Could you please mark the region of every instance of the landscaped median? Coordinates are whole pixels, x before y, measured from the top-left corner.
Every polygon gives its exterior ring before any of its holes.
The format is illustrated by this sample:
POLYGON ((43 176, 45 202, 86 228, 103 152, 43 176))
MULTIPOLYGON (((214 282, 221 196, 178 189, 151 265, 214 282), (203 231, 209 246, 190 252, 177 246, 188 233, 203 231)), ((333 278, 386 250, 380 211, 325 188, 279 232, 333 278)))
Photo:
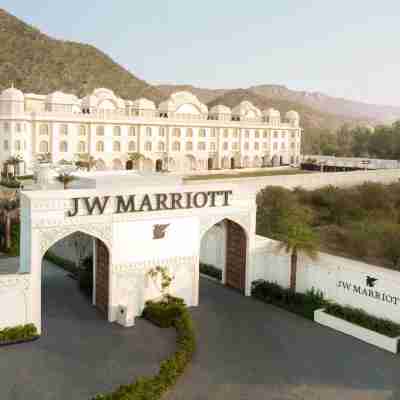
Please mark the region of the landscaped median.
POLYGON ((264 302, 280 307, 314 321, 320 324, 357 338, 363 341, 394 353, 398 352, 398 345, 400 338, 400 325, 389 320, 376 317, 368 314, 362 310, 330 302, 324 299, 322 293, 312 290, 304 294, 295 292, 289 289, 284 288, 275 283, 269 282, 263 280, 259 280, 252 283, 252 296, 264 302))
POLYGON ((142 316, 162 328, 175 327, 177 334, 177 349, 175 353, 167 359, 161 362, 159 371, 157 375, 150 377, 141 377, 136 379, 133 383, 121 386, 113 393, 104 395, 98 395, 92 400, 155 400, 160 399, 162 395, 176 383, 177 379, 181 376, 192 357, 195 350, 195 335, 191 317, 184 303, 181 299, 170 296, 166 296, 163 301, 157 302, 148 301, 142 316))
POLYGON ((34 324, 25 324, 27 325, 22 325, 14 327, 6 328, 0 330, 0 346, 4 346, 8 345, 15 344, 32 341, 38 339, 39 335, 36 328, 34 324))

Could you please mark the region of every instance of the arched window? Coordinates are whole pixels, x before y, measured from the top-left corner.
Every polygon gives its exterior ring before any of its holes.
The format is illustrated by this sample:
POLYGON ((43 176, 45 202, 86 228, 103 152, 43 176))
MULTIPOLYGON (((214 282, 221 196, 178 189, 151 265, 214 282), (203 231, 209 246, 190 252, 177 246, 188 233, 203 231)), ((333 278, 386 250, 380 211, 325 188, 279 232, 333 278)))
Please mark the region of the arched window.
POLYGON ((104 142, 102 141, 98 141, 96 144, 96 151, 99 152, 104 152, 104 142))
POLYGON ((65 141, 61 141, 59 147, 60 150, 58 151, 63 152, 68 152, 68 143, 65 141))
POLYGON ((181 137, 181 132, 180 128, 174 128, 173 132, 173 136, 176 137, 181 137))
POLYGON ((164 142, 160 142, 162 141, 158 142, 158 151, 163 152, 165 150, 165 146, 164 142))
POLYGON ((4 150, 8 150, 9 146, 9 144, 8 140, 4 140, 4 150))
POLYGON ((16 151, 20 151, 21 149, 21 144, 20 140, 16 140, 15 143, 15 149, 16 151))
POLYGON ((116 152, 120 152, 121 150, 121 145, 119 141, 114 141, 113 144, 113 151, 116 152))
POLYGON ((175 141, 172 146, 172 150, 175 151, 180 151, 180 147, 181 147, 179 142, 175 141))
POLYGON ((60 127, 60 135, 63 135, 64 136, 68 134, 68 125, 66 124, 61 124, 60 127))
POLYGON ((10 130, 10 123, 8 122, 4 122, 4 130, 5 132, 9 132, 10 130))
POLYGON ((83 141, 79 141, 78 146, 78 152, 81 153, 85 153, 86 151, 86 143, 83 141))
POLYGON ((202 151, 206 150, 206 143, 204 142, 199 142, 198 145, 198 150, 202 151))
POLYGON ((152 151, 152 142, 149 142, 149 141, 145 143, 145 151, 152 151))
POLYGON ((260 143, 256 142, 254 144, 254 150, 259 150, 259 144, 260 143))
POLYGON ((258 138, 260 137, 260 133, 257 129, 255 132, 255 138, 259 139, 258 138))
POLYGON ((247 150, 249 150, 249 144, 247 141, 244 145, 244 149, 247 150))
POLYGON ((229 131, 226 127, 224 130, 224 138, 228 138, 229 134, 229 131))
POLYGON ((129 128, 129 136, 136 136, 136 128, 132 126, 129 128))
POLYGON ((41 141, 39 145, 39 152, 44 153, 48 153, 49 151, 49 145, 47 141, 41 141))
POLYGON ((41 124, 39 130, 40 135, 49 135, 49 128, 47 124, 41 124))
POLYGON ((247 129, 245 132, 245 138, 249 138, 250 134, 250 133, 247 129))
POLYGON ((235 128, 233 134, 234 138, 237 138, 239 134, 239 129, 237 128, 235 128))
POLYGON ((99 136, 104 136, 104 126, 100 125, 96 127, 96 135, 99 136))
POLYGON ((186 136, 189 137, 193 137, 193 130, 192 128, 188 128, 186 132, 186 136))
POLYGON ((128 147, 128 151, 131 152, 137 151, 136 150, 136 143, 133 141, 129 141, 128 147))
POLYGON ((113 135, 116 136, 121 136, 121 127, 119 126, 114 126, 113 131, 113 135))
POLYGON ((226 150, 224 151, 228 150, 228 142, 224 142, 223 145, 223 150, 226 150))
POLYGON ((18 133, 22 131, 22 127, 21 123, 16 123, 16 132, 18 132, 18 133))
POLYGON ((203 128, 202 127, 199 131, 199 136, 202 137, 206 137, 206 130, 203 128))
POLYGON ((152 135, 152 129, 151 127, 147 127, 146 130, 146 135, 147 137, 151 137, 152 135))
POLYGON ((210 142, 210 151, 215 152, 216 150, 216 145, 213 141, 211 144, 210 142))
POLYGON ((263 138, 267 138, 268 136, 268 132, 269 131, 265 130, 263 132, 263 138))
POLYGON ((160 127, 159 131, 159 135, 160 137, 164 137, 165 135, 165 131, 166 129, 164 127, 160 127))
POLYGON ((211 131, 211 137, 216 137, 217 128, 216 130, 216 128, 212 128, 211 131))
POLYGON ((192 151, 193 149, 193 143, 189 141, 189 142, 186 143, 186 150, 188 151, 192 151))

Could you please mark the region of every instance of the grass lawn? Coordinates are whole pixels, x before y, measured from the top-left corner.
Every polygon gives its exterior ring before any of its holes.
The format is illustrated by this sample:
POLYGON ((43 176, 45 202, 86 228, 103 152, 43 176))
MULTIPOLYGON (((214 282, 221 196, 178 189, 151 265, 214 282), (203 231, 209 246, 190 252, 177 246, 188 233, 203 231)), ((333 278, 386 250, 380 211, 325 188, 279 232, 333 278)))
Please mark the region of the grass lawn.
POLYGON ((240 171, 229 173, 212 174, 200 175, 189 175, 184 177, 184 179, 189 181, 194 180, 202 180, 225 179, 239 178, 258 177, 268 176, 291 175, 312 173, 309 171, 304 171, 299 169, 291 168, 286 169, 273 170, 269 169, 267 170, 247 171, 240 171))

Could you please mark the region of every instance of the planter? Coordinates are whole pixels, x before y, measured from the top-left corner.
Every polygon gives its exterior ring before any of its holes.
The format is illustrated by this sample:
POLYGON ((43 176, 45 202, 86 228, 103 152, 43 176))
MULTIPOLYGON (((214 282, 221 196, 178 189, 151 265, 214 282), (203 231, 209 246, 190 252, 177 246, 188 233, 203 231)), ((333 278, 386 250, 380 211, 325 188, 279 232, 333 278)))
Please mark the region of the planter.
POLYGON ((337 317, 331 315, 324 312, 324 309, 319 309, 314 312, 314 321, 320 324, 336 330, 343 333, 351 336, 380 348, 396 354, 398 351, 398 345, 400 337, 396 337, 394 338, 386 336, 376 332, 354 324, 337 317))
POLYGON ((40 337, 39 335, 34 337, 29 338, 16 340, 10 341, 6 341, 0 342, 0 347, 2 347, 14 345, 19 344, 31 342, 38 340, 40 337))

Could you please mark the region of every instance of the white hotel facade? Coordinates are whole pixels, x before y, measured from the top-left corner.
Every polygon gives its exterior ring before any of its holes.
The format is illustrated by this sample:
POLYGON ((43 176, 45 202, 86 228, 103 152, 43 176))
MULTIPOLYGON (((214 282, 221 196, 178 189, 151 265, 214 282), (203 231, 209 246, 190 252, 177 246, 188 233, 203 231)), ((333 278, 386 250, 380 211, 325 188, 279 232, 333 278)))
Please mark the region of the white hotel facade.
POLYGON ((2 91, 0 98, 0 161, 2 165, 11 157, 21 157, 24 162, 24 173, 31 173, 38 158, 46 158, 51 162, 87 160, 91 156, 96 170, 140 168, 146 170, 165 170, 187 172, 197 170, 241 168, 299 164, 302 131, 298 112, 288 111, 283 119, 277 109, 261 110, 245 100, 232 109, 220 104, 209 109, 190 93, 186 92, 175 93, 157 107, 152 101, 142 98, 134 101, 124 100, 116 96, 111 90, 102 88, 81 99, 73 95, 57 92, 48 95, 26 94, 13 87, 2 91), (132 163, 131 158, 141 160, 132 163))

